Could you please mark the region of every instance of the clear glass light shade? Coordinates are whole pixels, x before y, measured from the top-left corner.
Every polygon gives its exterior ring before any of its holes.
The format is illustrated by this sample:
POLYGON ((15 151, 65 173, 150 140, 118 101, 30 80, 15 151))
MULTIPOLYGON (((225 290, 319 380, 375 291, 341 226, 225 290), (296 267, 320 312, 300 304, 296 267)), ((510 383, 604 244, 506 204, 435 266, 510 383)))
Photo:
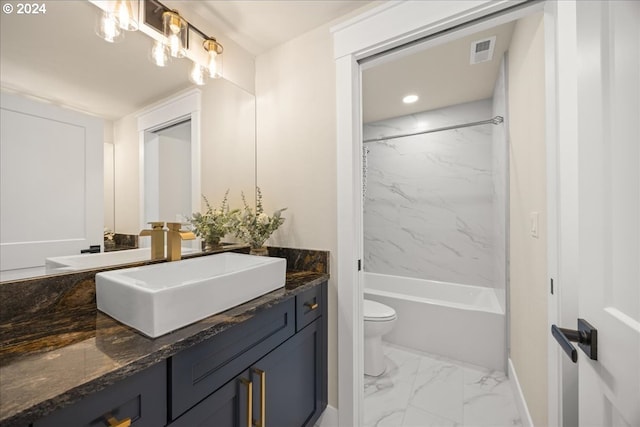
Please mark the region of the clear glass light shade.
POLYGON ((162 14, 163 22, 163 33, 167 40, 167 44, 171 56, 177 58, 181 58, 185 56, 185 47, 188 28, 187 27, 187 23, 177 12, 171 11, 167 11, 162 14))
POLYGON ((117 17, 120 28, 127 31, 134 31, 138 30, 138 23, 131 4, 130 0, 119 0, 115 2, 114 15, 117 17))
POLYGON ((221 64, 221 56, 214 51, 210 51, 209 54, 207 68, 209 75, 209 77, 214 78, 220 78, 222 69, 221 64))
POLYGON ((111 43, 115 43, 123 40, 124 35, 119 25, 118 20, 114 14, 106 11, 103 11, 99 16, 97 21, 96 28, 96 34, 100 37, 106 41, 111 43))
POLYGON ((169 49, 165 44, 159 41, 155 41, 152 48, 150 52, 149 58, 156 66, 163 67, 168 65, 170 61, 169 49))
POLYGON ((180 38, 176 35, 170 35, 167 41, 167 45, 169 49, 170 55, 175 58, 181 58, 185 56, 185 50, 182 43, 180 38))
POLYGON ((194 63, 189 76, 191 82, 199 86, 205 85, 206 71, 207 71, 204 66, 194 62, 194 63))
POLYGON ((210 38, 205 40, 203 44, 204 49, 207 51, 208 58, 207 63, 207 68, 210 78, 220 78, 222 75, 222 56, 223 48, 214 38, 210 38))

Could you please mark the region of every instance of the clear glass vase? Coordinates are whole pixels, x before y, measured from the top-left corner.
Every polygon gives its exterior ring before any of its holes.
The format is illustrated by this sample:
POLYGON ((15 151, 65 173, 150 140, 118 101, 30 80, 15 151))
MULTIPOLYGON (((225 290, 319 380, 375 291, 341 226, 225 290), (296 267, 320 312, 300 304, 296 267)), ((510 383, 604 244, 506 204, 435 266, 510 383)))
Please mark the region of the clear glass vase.
POLYGON ((211 250, 219 249, 221 246, 220 242, 221 238, 220 236, 207 236, 202 242, 202 250, 206 252, 207 251, 213 251, 211 250))
POLYGON ((250 255, 263 256, 269 256, 268 248, 265 246, 261 246, 263 247, 255 248, 251 248, 249 253, 250 255))

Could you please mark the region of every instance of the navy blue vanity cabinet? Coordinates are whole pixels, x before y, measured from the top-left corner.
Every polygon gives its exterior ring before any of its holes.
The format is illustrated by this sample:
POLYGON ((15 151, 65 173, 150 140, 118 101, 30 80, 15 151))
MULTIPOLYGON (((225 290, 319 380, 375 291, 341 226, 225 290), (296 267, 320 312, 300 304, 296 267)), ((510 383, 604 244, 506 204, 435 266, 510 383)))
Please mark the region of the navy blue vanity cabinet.
POLYGON ((254 317, 230 328, 206 341, 179 353, 169 360, 170 396, 171 420, 176 419, 212 393, 233 379, 270 351, 285 341, 295 333, 295 301, 291 299, 274 306, 258 314, 254 317))
POLYGON ((252 392, 252 385, 249 379, 249 371, 247 370, 226 384, 217 391, 206 398, 200 403, 188 411, 170 425, 170 427, 225 427, 240 426, 245 427, 251 425, 250 419, 252 414, 248 411, 251 406, 252 392))
POLYGON ((323 376, 324 346, 322 340, 324 326, 321 320, 316 320, 283 344, 252 366, 250 373, 253 386, 253 418, 258 421, 255 425, 292 427, 313 426, 326 406, 326 399, 323 395, 323 376))
POLYGON ((222 341, 217 337, 175 356, 170 368, 172 406, 174 413, 195 402, 194 406, 176 416, 169 427, 240 427, 255 426, 278 427, 300 427, 313 426, 327 405, 327 345, 326 282, 269 309, 246 322, 228 330, 229 336, 222 341), (208 386, 198 386, 204 381, 208 382, 208 386))
POLYGON ((88 427, 118 425, 129 425, 137 427, 158 427, 166 424, 167 407, 166 402, 167 367, 165 362, 161 362, 145 370, 86 397, 75 404, 59 410, 44 418, 33 423, 33 427, 52 427, 69 426, 88 427))

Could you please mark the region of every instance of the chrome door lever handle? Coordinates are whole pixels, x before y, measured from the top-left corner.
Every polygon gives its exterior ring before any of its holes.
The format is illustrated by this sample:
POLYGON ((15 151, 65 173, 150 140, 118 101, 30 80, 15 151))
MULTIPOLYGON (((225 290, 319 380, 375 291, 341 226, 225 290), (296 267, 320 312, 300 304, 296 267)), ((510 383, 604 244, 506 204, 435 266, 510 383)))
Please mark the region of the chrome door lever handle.
POLYGON ((578 330, 571 330, 552 325, 551 330, 553 336, 565 352, 575 364, 577 361, 577 351, 571 342, 577 342, 579 347, 593 360, 597 360, 597 330, 584 319, 578 319, 578 330))

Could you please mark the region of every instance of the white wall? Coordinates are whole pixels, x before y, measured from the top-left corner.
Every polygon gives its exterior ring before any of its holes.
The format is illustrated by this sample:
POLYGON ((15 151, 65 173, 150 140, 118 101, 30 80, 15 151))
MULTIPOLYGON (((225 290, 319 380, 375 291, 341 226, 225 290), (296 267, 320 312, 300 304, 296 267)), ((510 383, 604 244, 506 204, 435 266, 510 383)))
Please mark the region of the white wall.
POLYGON ((226 191, 229 190, 228 202, 235 207, 242 207, 241 192, 245 194, 250 204, 255 198, 255 117, 256 103, 253 95, 222 80, 210 81, 203 90, 202 103, 201 138, 201 191, 209 200, 212 206, 219 207, 226 191))
POLYGON ((114 227, 114 206, 114 170, 115 154, 113 134, 113 122, 105 120, 104 125, 104 210, 104 227, 113 231, 114 227))
MULTIPOLYGON (((367 150, 366 193, 364 201, 363 227, 364 237, 364 269, 369 272, 488 287, 495 287, 494 270, 494 192, 492 164, 492 128, 503 126, 487 124, 364 144, 367 150)), ((364 140, 490 119, 492 115, 492 100, 487 99, 370 123, 364 125, 364 140)))
POLYGON ((224 46, 224 52, 222 56, 222 73, 224 78, 252 94, 255 94, 255 59, 253 55, 246 51, 240 46, 232 40, 222 36, 216 39, 224 46))
MULTIPOLYGON (((259 56, 256 61, 257 129, 257 180, 264 197, 264 204, 268 212, 281 207, 289 207, 284 213, 286 222, 267 243, 269 244, 331 251, 331 266, 335 265, 336 243, 336 177, 335 66, 332 40, 327 26, 322 26, 259 56)), ((336 281, 331 278, 329 285, 329 404, 337 407, 337 322, 336 281)), ((335 277, 334 268, 330 273, 335 277)))
POLYGON ((547 299, 546 176, 545 119, 544 39, 542 15, 536 13, 517 22, 508 54, 508 82, 510 173, 510 355, 534 424, 540 426, 547 425, 547 299), (530 235, 530 212, 539 212, 539 239, 530 235))
POLYGON ((115 196, 115 222, 114 231, 123 234, 138 234, 140 230, 140 220, 139 173, 140 153, 137 126, 137 119, 134 113, 114 122, 114 144, 115 174, 114 178, 115 196))
MULTIPOLYGON (((217 79, 202 87, 201 124, 201 191, 214 206, 218 207, 226 190, 230 189, 229 202, 236 207, 241 206, 240 195, 243 191, 249 201, 253 200, 255 180, 255 99, 253 95, 225 80, 217 79)), ((115 232, 137 234, 140 230, 139 183, 140 153, 137 123, 137 113, 133 113, 114 122, 115 166, 115 191, 116 195, 115 232)), ((176 218, 158 218, 164 221, 176 218)))

